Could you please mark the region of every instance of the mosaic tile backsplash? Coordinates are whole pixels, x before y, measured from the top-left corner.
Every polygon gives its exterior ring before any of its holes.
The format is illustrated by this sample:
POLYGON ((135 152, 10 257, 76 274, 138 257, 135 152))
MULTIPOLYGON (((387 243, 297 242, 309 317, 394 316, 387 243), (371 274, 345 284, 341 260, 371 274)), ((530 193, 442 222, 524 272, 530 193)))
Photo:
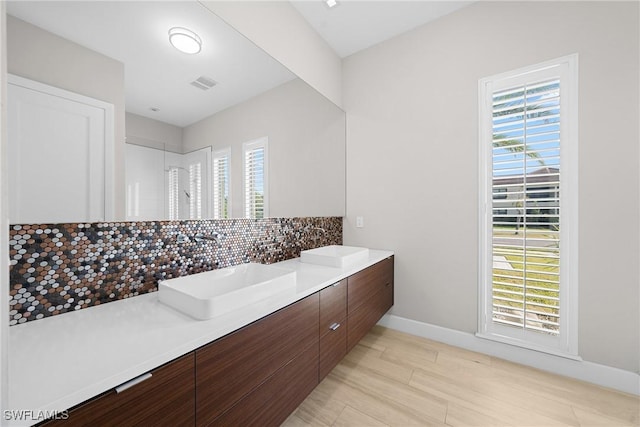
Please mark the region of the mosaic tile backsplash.
POLYGON ((159 280, 177 277, 249 262, 268 264, 298 257, 301 250, 333 244, 342 244, 342 217, 289 218, 163 221, 11 225, 10 232, 10 326, 155 291, 159 280), (200 233, 204 235, 221 234, 220 244, 209 240, 198 242, 193 238, 200 233), (178 234, 189 236, 189 242, 177 243, 178 234))

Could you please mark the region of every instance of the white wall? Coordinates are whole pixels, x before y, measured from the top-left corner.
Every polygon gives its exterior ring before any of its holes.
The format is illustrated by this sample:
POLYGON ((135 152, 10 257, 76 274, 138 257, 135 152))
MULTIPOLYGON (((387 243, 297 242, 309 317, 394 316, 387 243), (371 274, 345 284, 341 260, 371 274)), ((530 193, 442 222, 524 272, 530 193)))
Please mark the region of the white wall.
POLYGON ((393 249, 396 253, 396 297, 393 315, 469 333, 476 332, 478 265, 478 172, 477 79, 577 52, 579 56, 580 185, 579 248, 579 353, 585 360, 638 373, 640 356, 639 229, 639 39, 637 2, 480 2, 343 60, 343 96, 347 119, 347 215, 344 234, 345 244, 393 249), (365 229, 354 228, 357 215, 365 216, 365 229))
POLYGON ((293 72, 340 107, 342 102, 341 87, 341 59, 315 31, 288 1, 201 1, 204 5, 226 22, 293 72))
POLYGON ((114 163, 119 166, 114 173, 114 212, 116 218, 124 218, 124 155, 125 119, 124 65, 120 62, 83 47, 11 16, 7 16, 7 54, 8 72, 20 76, 113 104, 115 124, 114 135, 114 163))
POLYGON ((267 136, 269 141, 269 217, 314 216, 343 216, 345 200, 345 165, 344 161, 345 139, 344 131, 345 113, 300 79, 296 79, 194 124, 184 128, 183 139, 185 152, 211 145, 214 151, 231 146, 231 177, 232 217, 243 217, 242 202, 242 143, 267 136))
MULTIPOLYGON (((8 233, 9 229, 8 218, 8 181, 7 162, 6 101, 6 31, 5 2, 0 2, 0 259, 7 260, 9 256, 8 251, 8 233)), ((8 301, 9 275, 7 262, 0 262, 0 289, 5 290, 0 293, 0 411, 4 411, 8 406, 8 381, 7 377, 8 371, 8 333, 9 305, 8 301)))

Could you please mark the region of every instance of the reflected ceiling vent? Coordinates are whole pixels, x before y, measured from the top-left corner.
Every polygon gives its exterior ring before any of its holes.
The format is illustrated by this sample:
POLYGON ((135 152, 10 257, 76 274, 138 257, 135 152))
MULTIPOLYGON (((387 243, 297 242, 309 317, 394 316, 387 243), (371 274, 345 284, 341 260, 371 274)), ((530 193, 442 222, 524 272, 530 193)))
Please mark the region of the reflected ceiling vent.
POLYGON ((212 79, 208 77, 204 76, 200 76, 199 78, 192 82, 190 84, 200 89, 204 90, 208 90, 215 86, 217 83, 212 79))

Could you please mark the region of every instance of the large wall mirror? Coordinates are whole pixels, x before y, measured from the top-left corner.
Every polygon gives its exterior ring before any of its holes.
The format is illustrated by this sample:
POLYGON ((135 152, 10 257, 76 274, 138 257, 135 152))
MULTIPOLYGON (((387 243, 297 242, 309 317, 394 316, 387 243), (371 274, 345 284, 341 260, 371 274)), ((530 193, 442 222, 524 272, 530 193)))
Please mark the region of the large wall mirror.
MULTIPOLYGON (((82 222, 100 220, 143 220, 244 217, 343 216, 345 211, 345 116, 344 112, 196 1, 12 2, 7 4, 7 62, 10 75, 113 104, 113 145, 105 151, 105 185, 103 210, 89 218, 76 208, 60 217, 60 204, 84 203, 84 199, 101 190, 75 189, 89 163, 74 150, 75 157, 63 150, 71 150, 59 119, 48 119, 61 134, 55 139, 49 129, 40 132, 36 146, 12 165, 12 176, 32 176, 32 180, 12 178, 9 185, 19 194, 32 201, 45 198, 32 193, 35 188, 47 193, 64 195, 27 211, 34 213, 26 220, 14 215, 10 222, 82 222), (182 53, 168 42, 171 27, 192 30, 201 43, 199 54, 182 53), (35 163, 37 156, 47 159, 35 163)), ((25 128, 39 127, 40 108, 25 128)), ((10 136, 8 145, 23 146, 10 136)))

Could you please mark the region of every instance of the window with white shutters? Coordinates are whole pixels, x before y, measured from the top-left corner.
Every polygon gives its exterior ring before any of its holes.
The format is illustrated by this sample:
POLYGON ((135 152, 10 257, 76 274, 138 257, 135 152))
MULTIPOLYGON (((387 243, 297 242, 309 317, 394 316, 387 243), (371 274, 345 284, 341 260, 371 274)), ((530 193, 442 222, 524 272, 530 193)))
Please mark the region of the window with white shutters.
POLYGON ((213 153, 213 217, 216 219, 220 219, 229 218, 230 196, 229 188, 230 189, 229 171, 230 163, 230 149, 225 149, 213 153))
POLYGON ((267 137, 254 141, 243 144, 244 170, 244 205, 245 217, 250 218, 264 218, 268 216, 268 177, 267 144, 267 137))
POLYGON ((168 198, 168 216, 170 220, 175 220, 179 219, 179 168, 175 167, 169 167, 167 170, 168 184, 167 188, 168 198))
POLYGON ((479 335, 539 350, 571 356, 577 353, 577 249, 577 56, 572 56, 484 79, 479 82, 481 163, 480 250, 481 262, 479 335))
POLYGON ((188 198, 189 202, 189 219, 202 219, 202 164, 198 162, 199 163, 193 163, 189 165, 189 194, 188 198))

